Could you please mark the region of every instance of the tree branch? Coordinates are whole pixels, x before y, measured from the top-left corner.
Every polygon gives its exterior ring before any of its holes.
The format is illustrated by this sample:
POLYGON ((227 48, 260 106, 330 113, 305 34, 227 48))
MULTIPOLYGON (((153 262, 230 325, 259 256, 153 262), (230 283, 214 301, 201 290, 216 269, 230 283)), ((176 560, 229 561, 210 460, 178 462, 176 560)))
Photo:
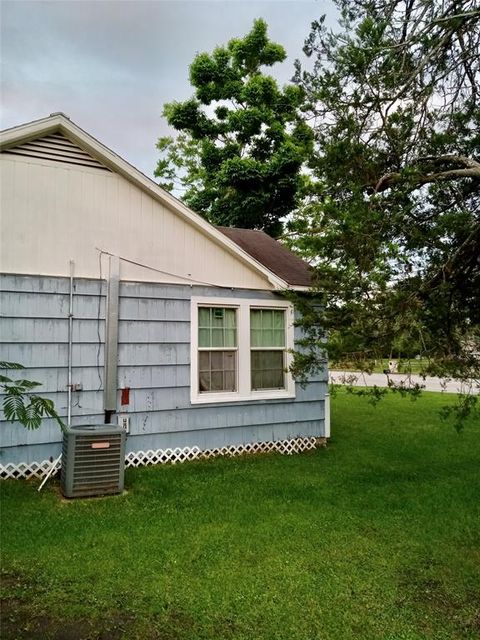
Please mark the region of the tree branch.
POLYGON ((426 173, 422 175, 405 177, 399 172, 393 172, 385 174, 379 179, 375 185, 371 184, 369 187, 374 187, 374 193, 380 193, 388 189, 401 182, 408 180, 415 186, 419 186, 434 182, 459 179, 468 177, 473 178, 480 179, 480 163, 467 157, 459 155, 442 155, 437 157, 427 157, 419 158, 413 163, 429 163, 434 164, 447 163, 453 163, 463 166, 459 167, 431 173, 426 173))

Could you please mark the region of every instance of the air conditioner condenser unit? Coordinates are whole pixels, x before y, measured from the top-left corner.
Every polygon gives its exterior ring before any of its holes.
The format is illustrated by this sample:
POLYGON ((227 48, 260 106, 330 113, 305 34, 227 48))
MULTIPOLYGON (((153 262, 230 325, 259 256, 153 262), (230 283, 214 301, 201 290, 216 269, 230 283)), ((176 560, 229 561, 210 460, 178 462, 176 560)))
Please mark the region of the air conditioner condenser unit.
POLYGON ((126 431, 120 426, 109 424, 69 427, 64 434, 62 453, 61 486, 63 495, 68 498, 97 496, 122 493, 124 486, 125 450, 126 431))

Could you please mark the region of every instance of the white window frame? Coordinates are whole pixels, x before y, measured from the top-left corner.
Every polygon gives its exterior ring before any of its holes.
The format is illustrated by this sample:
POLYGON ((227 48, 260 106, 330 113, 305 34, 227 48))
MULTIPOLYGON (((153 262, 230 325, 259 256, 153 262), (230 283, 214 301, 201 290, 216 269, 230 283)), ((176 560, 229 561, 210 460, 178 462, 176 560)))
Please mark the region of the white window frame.
POLYGON ((294 312, 293 305, 287 301, 209 297, 192 297, 191 302, 191 404, 197 404, 231 402, 239 402, 270 399, 295 398, 295 382, 289 370, 293 356, 291 352, 294 347, 294 312), (198 388, 198 307, 219 307, 236 309, 237 315, 237 391, 200 392, 198 388), (279 309, 285 312, 285 343, 286 360, 285 389, 264 389, 255 391, 251 389, 251 357, 250 334, 250 309, 265 309, 279 309))

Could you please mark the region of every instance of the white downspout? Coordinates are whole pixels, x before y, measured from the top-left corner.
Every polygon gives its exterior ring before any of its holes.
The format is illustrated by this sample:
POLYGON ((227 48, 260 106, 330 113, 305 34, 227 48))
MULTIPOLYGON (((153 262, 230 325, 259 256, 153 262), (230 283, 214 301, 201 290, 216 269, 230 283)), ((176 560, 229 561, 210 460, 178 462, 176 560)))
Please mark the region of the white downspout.
POLYGON ((325 414, 324 420, 325 424, 324 428, 325 434, 324 438, 330 438, 330 422, 331 418, 330 409, 330 394, 327 392, 325 396, 324 404, 325 410, 324 408, 325 414))

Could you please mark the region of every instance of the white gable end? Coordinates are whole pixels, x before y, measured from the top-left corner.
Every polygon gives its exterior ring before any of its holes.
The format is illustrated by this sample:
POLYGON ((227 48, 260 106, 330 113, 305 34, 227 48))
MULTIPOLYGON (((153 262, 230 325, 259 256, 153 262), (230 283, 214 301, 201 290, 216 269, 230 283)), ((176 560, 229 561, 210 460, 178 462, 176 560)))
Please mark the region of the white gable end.
POLYGON ((118 171, 108 157, 101 157, 69 134, 58 130, 13 144, 8 141, 1 156, 1 203, 0 270, 6 273, 33 274, 66 276, 69 272, 69 261, 74 260, 76 277, 100 277, 100 251, 121 257, 121 279, 153 282, 202 283, 237 288, 270 289, 283 287, 275 276, 246 256, 221 234, 133 168, 131 180, 127 165, 118 171))

